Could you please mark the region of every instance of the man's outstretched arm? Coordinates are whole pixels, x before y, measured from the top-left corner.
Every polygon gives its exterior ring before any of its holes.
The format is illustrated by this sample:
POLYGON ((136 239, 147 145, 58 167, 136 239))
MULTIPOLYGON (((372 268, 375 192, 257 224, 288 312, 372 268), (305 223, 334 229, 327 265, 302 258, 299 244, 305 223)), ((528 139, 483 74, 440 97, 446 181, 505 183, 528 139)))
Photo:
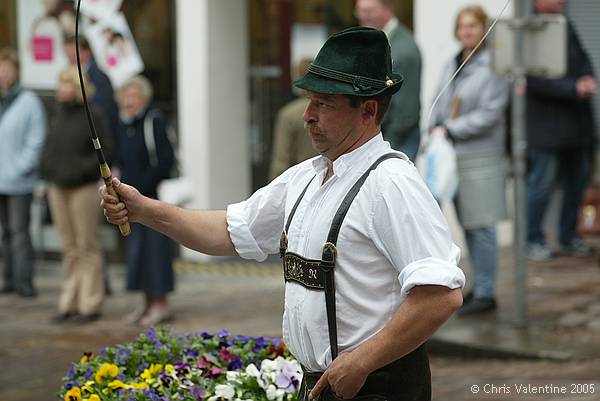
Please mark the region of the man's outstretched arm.
POLYGON ((204 211, 184 209, 161 201, 143 196, 138 190, 113 178, 113 187, 120 197, 120 201, 115 197, 108 194, 105 186, 100 187, 101 203, 107 220, 113 224, 122 224, 126 222, 139 223, 156 230, 170 237, 179 243, 189 248, 206 254, 224 256, 238 255, 229 235, 226 217, 226 211, 204 211))

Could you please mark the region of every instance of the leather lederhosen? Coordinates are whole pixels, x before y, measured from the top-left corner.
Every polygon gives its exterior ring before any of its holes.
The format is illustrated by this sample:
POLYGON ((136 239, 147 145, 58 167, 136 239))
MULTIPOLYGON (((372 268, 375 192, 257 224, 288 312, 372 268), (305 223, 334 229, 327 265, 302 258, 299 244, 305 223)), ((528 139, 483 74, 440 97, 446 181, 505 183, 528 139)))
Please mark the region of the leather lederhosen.
MULTIPOLYGON (((334 216, 326 242, 323 247, 323 251, 321 260, 308 259, 295 253, 287 251, 288 239, 287 234, 296 210, 313 179, 306 186, 295 203, 288 217, 280 242, 280 256, 283 262, 284 276, 286 281, 294 281, 313 291, 324 291, 325 295, 329 337, 332 360, 336 358, 338 354, 334 272, 337 253, 336 243, 343 220, 352 202, 369 175, 381 162, 390 158, 400 158, 394 152, 382 156, 373 163, 348 192, 334 216)), ((431 397, 431 379, 428 359, 425 345, 422 345, 409 354, 371 373, 360 391, 354 400, 368 401, 373 400, 402 401, 429 401, 431 397)), ((308 401, 308 394, 316 383, 322 372, 305 372, 299 394, 299 401, 308 401)), ((334 401, 341 400, 327 387, 318 399, 322 401, 334 401)))

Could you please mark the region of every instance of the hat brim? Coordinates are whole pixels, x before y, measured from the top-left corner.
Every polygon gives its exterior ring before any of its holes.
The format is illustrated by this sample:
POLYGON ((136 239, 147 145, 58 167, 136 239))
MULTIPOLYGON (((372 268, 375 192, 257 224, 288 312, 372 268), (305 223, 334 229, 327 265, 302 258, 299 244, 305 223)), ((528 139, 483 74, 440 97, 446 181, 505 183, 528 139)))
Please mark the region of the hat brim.
POLYGON ((381 88, 375 88, 355 87, 353 84, 325 77, 309 72, 292 83, 297 87, 309 91, 327 94, 339 94, 366 97, 374 96, 386 93, 392 95, 398 91, 401 87, 403 82, 403 78, 400 74, 392 73, 390 77, 393 82, 392 85, 381 88))

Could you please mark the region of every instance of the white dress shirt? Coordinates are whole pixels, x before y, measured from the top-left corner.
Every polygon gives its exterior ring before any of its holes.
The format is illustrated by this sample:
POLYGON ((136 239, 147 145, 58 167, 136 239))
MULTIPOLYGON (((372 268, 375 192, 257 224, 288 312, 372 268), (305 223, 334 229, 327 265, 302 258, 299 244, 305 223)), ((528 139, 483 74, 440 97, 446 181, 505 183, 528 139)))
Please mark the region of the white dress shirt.
MULTIPOLYGON (((337 243, 338 252, 335 271, 336 303, 339 352, 352 350, 383 328, 391 319, 412 288, 417 285, 442 285, 453 289, 464 286, 465 276, 457 265, 461 251, 453 243, 445 218, 413 165, 404 154, 392 150, 380 133, 361 147, 341 156, 333 162, 333 176, 323 185, 328 161, 320 155, 290 168, 269 184, 255 192, 248 200, 229 206, 227 210, 228 230, 240 257, 262 261, 270 254, 279 253, 279 242, 287 217, 303 189, 315 175, 295 213, 288 234, 288 250, 310 259, 320 259, 334 214, 350 188, 378 157, 393 151, 403 157, 385 160, 372 172, 353 202, 341 228, 337 243)), ((286 282, 283 324, 283 337, 293 355, 310 371, 324 371, 331 361, 324 292, 307 289, 297 282, 286 282)))

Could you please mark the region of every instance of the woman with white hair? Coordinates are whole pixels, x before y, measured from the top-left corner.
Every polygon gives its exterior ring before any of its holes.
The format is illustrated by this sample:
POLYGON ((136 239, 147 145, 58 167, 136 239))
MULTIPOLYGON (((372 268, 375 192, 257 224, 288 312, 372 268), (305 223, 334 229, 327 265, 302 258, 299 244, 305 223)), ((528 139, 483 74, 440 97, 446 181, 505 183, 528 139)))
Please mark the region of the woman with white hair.
MULTIPOLYGON (((138 75, 127 80, 118 91, 118 100, 120 115, 120 121, 117 128, 117 163, 120 170, 122 180, 135 186, 146 196, 157 198, 157 189, 161 180, 168 178, 174 163, 174 152, 167 135, 166 120, 160 111, 150 106, 153 93, 152 87, 147 78, 138 75)), ((126 317, 126 321, 147 326, 158 324, 171 319, 171 313, 167 300, 167 294, 174 290, 174 273, 172 267, 175 245, 169 238, 160 233, 139 224, 132 224, 127 246, 127 289, 131 291, 142 291, 145 295, 144 306, 134 311, 126 317)))
MULTIPOLYGON (((99 225, 101 221, 101 211, 97 201, 97 183, 100 177, 100 171, 94 147, 88 135, 88 126, 77 68, 71 65, 60 74, 56 91, 57 111, 51 122, 40 160, 40 175, 48 184, 49 203, 54 224, 61 238, 64 278, 58 305, 58 314, 53 318, 56 323, 74 320, 85 323, 99 318, 105 292, 102 269, 103 259, 99 234, 99 225)), ((106 117, 100 109, 92 108, 95 123, 105 155, 109 161, 113 158, 114 148, 106 117)), ((92 95, 94 89, 84 74, 84 83, 88 96, 92 95)))

